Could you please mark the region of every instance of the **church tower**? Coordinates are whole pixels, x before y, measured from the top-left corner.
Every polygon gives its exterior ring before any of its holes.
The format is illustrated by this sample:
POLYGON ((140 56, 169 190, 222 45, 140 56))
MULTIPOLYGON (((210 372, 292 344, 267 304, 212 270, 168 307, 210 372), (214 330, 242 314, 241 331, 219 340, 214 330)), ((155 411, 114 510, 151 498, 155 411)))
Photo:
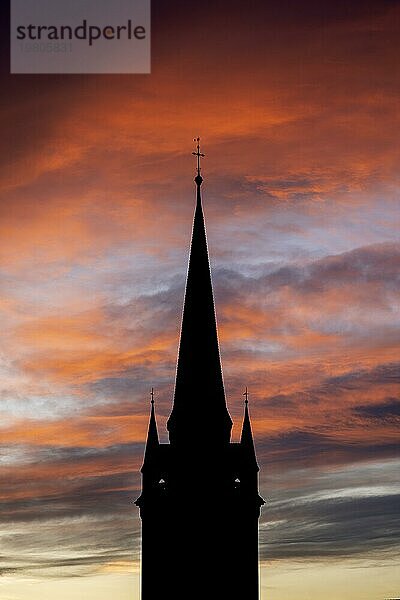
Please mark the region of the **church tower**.
POLYGON ((152 391, 150 419, 142 471, 142 492, 136 503, 139 507, 142 521, 142 600, 259 600, 258 538, 258 521, 263 500, 258 494, 258 470, 248 406, 248 396, 246 387, 244 414, 240 443, 231 443, 232 421, 227 408, 223 381, 205 226, 201 196, 202 177, 200 167, 201 152, 197 138, 197 151, 192 153, 197 157, 196 202, 181 330, 173 408, 168 420, 169 444, 160 444, 159 440, 152 391))

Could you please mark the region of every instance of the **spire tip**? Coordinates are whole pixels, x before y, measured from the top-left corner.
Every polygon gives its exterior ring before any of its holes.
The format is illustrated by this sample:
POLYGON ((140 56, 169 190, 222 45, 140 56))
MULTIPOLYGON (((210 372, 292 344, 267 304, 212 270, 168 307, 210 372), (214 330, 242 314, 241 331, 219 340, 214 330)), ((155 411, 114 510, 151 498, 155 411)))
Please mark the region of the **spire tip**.
POLYGON ((248 392, 248 388, 246 385, 245 391, 243 395, 245 398, 245 404, 247 407, 248 403, 248 396, 249 396, 248 392))
POLYGON ((197 174, 195 178, 195 182, 198 187, 200 187, 203 181, 201 174, 200 159, 205 156, 205 154, 200 152, 200 137, 194 138, 195 143, 197 141, 196 152, 192 152, 193 155, 197 157, 197 174))

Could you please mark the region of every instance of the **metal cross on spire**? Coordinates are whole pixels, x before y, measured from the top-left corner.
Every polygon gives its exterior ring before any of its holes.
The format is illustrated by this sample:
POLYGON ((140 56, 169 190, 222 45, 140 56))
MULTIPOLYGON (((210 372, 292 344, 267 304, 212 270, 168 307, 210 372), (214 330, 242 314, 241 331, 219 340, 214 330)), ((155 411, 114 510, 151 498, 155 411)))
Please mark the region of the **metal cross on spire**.
POLYGON ((200 137, 198 137, 193 140, 196 142, 197 142, 197 148, 196 152, 192 152, 193 155, 197 157, 197 174, 200 178, 201 173, 200 160, 200 159, 206 155, 200 152, 200 137))
POLYGON ((151 390, 151 394, 150 392, 151 398, 151 404, 154 405, 154 389, 152 386, 151 390))
POLYGON ((248 402, 248 398, 249 394, 248 393, 248 389, 246 385, 245 391, 243 395, 245 398, 245 403, 247 406, 248 402))

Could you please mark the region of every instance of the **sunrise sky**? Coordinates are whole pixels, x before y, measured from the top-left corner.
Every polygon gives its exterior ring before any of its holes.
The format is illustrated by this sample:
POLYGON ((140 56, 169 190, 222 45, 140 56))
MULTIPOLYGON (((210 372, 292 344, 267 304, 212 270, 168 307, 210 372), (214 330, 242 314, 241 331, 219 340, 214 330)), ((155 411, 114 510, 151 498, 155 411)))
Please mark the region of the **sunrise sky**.
POLYGON ((134 501, 140 493, 140 468, 149 410, 149 389, 154 385, 161 438, 166 442, 165 423, 171 408, 179 330, 194 205, 193 137, 201 134, 205 153, 203 198, 212 266, 225 382, 236 442, 242 417, 243 388, 247 384, 260 467, 261 494, 267 499, 260 523, 262 600, 379 600, 400 595, 399 542, 400 536, 399 343, 399 2, 395 0, 212 1, 154 0, 152 14, 152 74, 116 76, 8 76, 7 15, 2 27, 0 265, 1 272, 0 567, 0 600, 110 600, 139 600, 140 523, 134 501))

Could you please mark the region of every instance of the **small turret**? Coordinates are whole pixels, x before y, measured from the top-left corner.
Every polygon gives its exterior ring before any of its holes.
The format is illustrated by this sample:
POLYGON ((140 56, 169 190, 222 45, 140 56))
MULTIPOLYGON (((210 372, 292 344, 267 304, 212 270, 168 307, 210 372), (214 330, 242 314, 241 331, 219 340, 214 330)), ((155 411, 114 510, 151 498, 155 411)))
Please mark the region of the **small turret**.
POLYGON ((154 391, 152 387, 151 392, 151 409, 150 416, 147 439, 146 444, 143 465, 141 471, 143 474, 148 468, 153 466, 156 456, 155 456, 160 445, 159 440, 157 425, 155 416, 154 401, 154 391))
POLYGON ((245 398, 245 407, 243 423, 240 442, 242 448, 242 452, 243 460, 247 468, 253 469, 257 472, 259 471, 259 467, 257 462, 252 431, 248 407, 248 391, 247 386, 244 394, 245 398))

